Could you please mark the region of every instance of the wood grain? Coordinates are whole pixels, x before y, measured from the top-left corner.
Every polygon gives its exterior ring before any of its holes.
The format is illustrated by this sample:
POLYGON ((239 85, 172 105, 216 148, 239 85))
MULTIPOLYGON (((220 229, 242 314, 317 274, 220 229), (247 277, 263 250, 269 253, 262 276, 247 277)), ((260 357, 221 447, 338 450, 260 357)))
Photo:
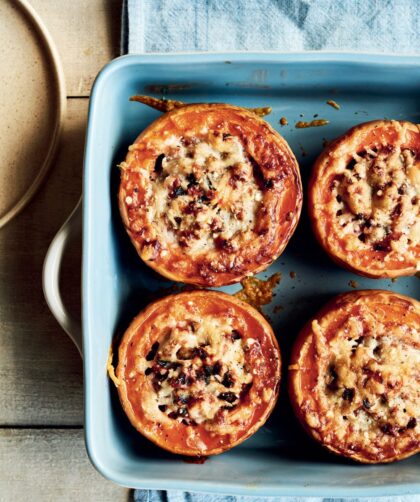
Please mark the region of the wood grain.
POLYGON ((7 429, 0 431, 0 463, 2 467, 0 471, 0 501, 5 502, 50 501, 70 502, 79 501, 125 502, 132 500, 130 490, 117 486, 106 480, 98 473, 90 463, 85 450, 82 430, 23 430, 7 429))
POLYGON ((63 66, 66 79, 68 96, 89 96, 94 79, 101 68, 108 62, 119 55, 120 47, 120 36, 121 0, 63 0, 55 3, 50 0, 31 0, 32 5, 41 17, 56 44, 63 66))
MULTIPOLYGON (((0 394, 2 398, 0 409, 0 425, 82 425, 83 419, 82 362, 76 350, 50 313, 43 297, 41 280, 43 260, 51 240, 80 196, 86 116, 88 101, 84 99, 68 100, 68 114, 57 158, 44 185, 30 205, 12 222, 0 231, 0 281, 3 286, 0 290, 0 326, 2 337, 0 348, 0 394)), ((76 315, 80 309, 80 243, 66 255, 66 265, 63 271, 63 281, 66 285, 66 297, 76 315)))
MULTIPOLYGON (((49 312, 42 293, 42 265, 50 242, 80 197, 88 99, 67 99, 68 111, 61 144, 50 173, 41 189, 27 208, 0 232, 0 329, 2 337, 0 347, 0 501, 102 501, 124 502, 132 499, 131 491, 108 482, 95 471, 86 454, 83 436, 83 397, 82 362, 76 349, 49 312)), ((93 81, 100 68, 119 53, 119 41, 121 1, 115 0, 67 0, 58 3, 50 0, 29 0, 40 15, 55 41, 61 57, 66 78, 68 97, 88 97, 93 81)), ((81 245, 80 240, 68 248, 62 272, 62 293, 71 311, 80 317, 80 283, 81 245)))

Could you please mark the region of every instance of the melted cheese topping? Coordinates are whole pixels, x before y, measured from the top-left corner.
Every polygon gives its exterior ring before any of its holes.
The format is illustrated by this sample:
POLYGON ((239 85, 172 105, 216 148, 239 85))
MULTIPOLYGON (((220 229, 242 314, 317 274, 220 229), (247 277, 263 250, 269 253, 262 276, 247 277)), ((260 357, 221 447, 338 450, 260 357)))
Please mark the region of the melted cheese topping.
POLYGON ((167 153, 158 157, 155 170, 150 176, 149 190, 147 196, 147 205, 149 209, 149 219, 158 229, 157 233, 165 237, 162 247, 176 245, 188 249, 189 253, 201 253, 218 247, 232 253, 239 248, 239 237, 244 238, 253 231, 256 221, 256 216, 263 194, 258 186, 252 163, 238 138, 227 134, 213 133, 205 139, 178 137, 169 138, 170 147, 167 153))
POLYGON ((323 321, 313 321, 312 328, 317 352, 321 360, 315 391, 317 396, 319 411, 309 410, 306 417, 310 426, 316 428, 325 442, 333 445, 346 443, 347 447, 356 452, 362 448, 367 448, 370 453, 380 458, 390 443, 402 449, 416 438, 418 445, 420 432, 420 334, 417 327, 409 326, 396 322, 391 325, 381 323, 381 317, 361 306, 357 315, 350 315, 337 330, 333 338, 326 342, 323 321))
POLYGON ((420 169, 413 152, 407 149, 385 147, 379 150, 368 149, 362 153, 353 155, 353 160, 347 164, 335 178, 331 188, 335 198, 332 209, 336 215, 335 224, 338 228, 339 235, 344 235, 347 251, 368 249, 372 248, 377 251, 404 253, 410 258, 410 248, 414 249, 420 242, 419 194, 420 190, 420 169))
MULTIPOLYGON (((199 424, 210 430, 217 429, 217 422, 229 414, 230 421, 239 420, 246 421, 252 413, 251 408, 237 408, 241 401, 250 391, 253 381, 253 375, 246 361, 246 352, 252 350, 254 354, 262 349, 257 340, 244 337, 240 329, 233 328, 241 321, 235 320, 232 314, 202 317, 189 313, 182 322, 168 318, 168 313, 159 316, 155 323, 165 334, 160 343, 155 342, 147 355, 138 361, 137 370, 148 378, 150 383, 150 391, 147 398, 142 397, 141 405, 149 419, 153 421, 165 419, 176 420, 187 426, 199 424)), ((229 432, 229 422, 224 420, 223 430, 225 434, 229 432)))

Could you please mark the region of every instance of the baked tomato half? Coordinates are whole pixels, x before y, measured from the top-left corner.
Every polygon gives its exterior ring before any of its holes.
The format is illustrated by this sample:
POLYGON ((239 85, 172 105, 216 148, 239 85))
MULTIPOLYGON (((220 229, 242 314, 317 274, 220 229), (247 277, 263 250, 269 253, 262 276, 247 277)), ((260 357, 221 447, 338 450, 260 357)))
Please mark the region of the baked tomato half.
POLYGON ((280 255, 294 231, 300 215, 302 202, 302 190, 298 164, 286 141, 263 120, 249 110, 225 104, 195 104, 176 109, 162 116, 141 133, 130 148, 125 161, 121 165, 121 180, 119 192, 119 205, 122 219, 133 244, 144 262, 162 275, 172 280, 204 286, 219 286, 237 282, 245 276, 264 270, 280 255))
POLYGON ((333 260, 354 272, 372 278, 396 277, 415 274, 419 268, 420 258, 420 229, 419 206, 420 178, 420 126, 412 123, 387 120, 379 120, 358 125, 333 142, 320 156, 315 163, 308 194, 309 212, 317 239, 333 260))
POLYGON ((280 354, 278 344, 270 326, 260 313, 249 305, 229 295, 213 291, 192 291, 169 296, 150 305, 136 317, 124 335, 119 347, 116 384, 122 405, 132 425, 142 434, 159 446, 174 453, 192 456, 214 455, 228 450, 248 438, 264 424, 276 403, 280 377, 280 354))
POLYGON ((366 290, 341 294, 327 304, 302 330, 295 343, 289 368, 289 392, 296 415, 308 433, 332 452, 365 463, 384 463, 402 459, 420 451, 420 303, 413 299, 388 291, 366 290))

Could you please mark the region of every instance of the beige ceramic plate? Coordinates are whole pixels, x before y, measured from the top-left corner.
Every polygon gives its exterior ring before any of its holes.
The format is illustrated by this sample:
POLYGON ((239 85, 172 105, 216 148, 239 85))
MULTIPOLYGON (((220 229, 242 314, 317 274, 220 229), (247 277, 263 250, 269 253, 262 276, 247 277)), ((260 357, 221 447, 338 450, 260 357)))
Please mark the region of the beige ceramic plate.
POLYGON ((41 20, 29 4, 23 0, 0 0, 0 44, 2 52, 0 72, 0 228, 11 219, 26 205, 41 184, 50 165, 57 146, 65 109, 65 90, 63 74, 57 52, 47 31, 41 20))

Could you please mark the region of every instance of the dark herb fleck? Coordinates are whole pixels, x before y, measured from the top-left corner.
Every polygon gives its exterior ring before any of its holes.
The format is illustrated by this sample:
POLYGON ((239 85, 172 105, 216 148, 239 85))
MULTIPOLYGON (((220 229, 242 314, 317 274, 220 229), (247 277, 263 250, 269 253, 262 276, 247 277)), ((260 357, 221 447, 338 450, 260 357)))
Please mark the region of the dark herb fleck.
POLYGON ((375 251, 389 251, 389 246, 383 243, 377 243, 373 246, 375 251))
POLYGON ((159 175, 162 173, 163 169, 162 164, 165 157, 165 155, 164 154, 160 154, 157 158, 155 162, 154 171, 159 175))
POLYGON ((164 368, 168 368, 172 367, 172 363, 173 362, 169 361, 158 359, 157 362, 158 365, 164 368))
POLYGON ((348 164, 347 163, 346 169, 351 170, 353 170, 355 166, 356 162, 356 160, 355 159, 351 159, 348 164))
POLYGON ((336 372, 335 367, 332 365, 331 365, 328 370, 331 379, 327 385, 327 388, 331 391, 337 391, 338 389, 338 376, 336 372))
POLYGON ((192 186, 197 184, 197 181, 195 175, 193 173, 189 173, 186 177, 186 178, 188 182, 188 187, 190 188, 192 186))
POLYGON ((151 361, 154 359, 159 348, 159 344, 160 343, 156 342, 152 345, 151 349, 147 355, 146 358, 147 361, 151 361))
POLYGON ((152 383, 153 387, 153 388, 157 393, 160 390, 161 386, 161 385, 157 380, 153 379, 152 383))
POLYGON ((222 384, 223 385, 228 388, 229 388, 233 387, 234 383, 234 381, 230 372, 228 370, 224 375, 223 377, 222 384))
POLYGON ((237 396, 232 392, 223 392, 225 393, 220 393, 218 396, 219 399, 222 400, 226 401, 231 404, 235 402, 237 400, 237 396))
POLYGON ((178 416, 185 417, 188 413, 188 412, 187 408, 179 408, 178 411, 178 416))
POLYGON ((181 373, 179 376, 175 381, 176 385, 182 385, 189 386, 193 383, 192 382, 191 378, 186 375, 185 373, 181 373))
POLYGON ((408 429, 412 429, 416 427, 417 423, 417 422, 416 418, 412 417, 409 421, 406 427, 408 429))
POLYGON ((273 188, 274 184, 273 179, 264 179, 263 184, 263 185, 265 189, 269 189, 273 188))
POLYGON ((205 375, 210 377, 212 374, 213 370, 212 366, 206 365, 205 366, 204 364, 203 369, 205 375))
POLYGON ((166 372, 164 373, 155 373, 155 375, 154 377, 156 381, 161 382, 165 381, 168 377, 168 373, 166 372))
POLYGON ((242 338, 242 336, 240 332, 238 330, 234 329, 231 333, 231 338, 234 342, 235 341, 242 338))
POLYGON ((221 369, 222 369, 222 365, 221 365, 220 361, 217 361, 214 365, 212 371, 213 375, 220 375, 221 369))
POLYGON ((204 380, 206 385, 209 385, 210 381, 210 375, 208 375, 204 368, 200 368, 196 373, 196 376, 198 380, 204 380))
POLYGON ((198 198, 199 203, 200 202, 203 203, 207 203, 211 200, 209 198, 206 194, 204 194, 202 195, 198 198))
POLYGON ((392 426, 388 423, 387 423, 380 425, 380 429, 384 434, 393 435, 394 435, 394 430, 392 426))
POLYGON ((194 356, 201 358, 199 359, 204 359, 208 357, 208 354, 206 350, 201 347, 195 347, 193 351, 194 356))
POLYGON ((179 196, 185 195, 186 193, 185 189, 181 186, 179 186, 175 188, 170 192, 170 198, 176 198, 179 196))
POLYGON ((353 388, 345 388, 343 392, 342 397, 343 399, 349 401, 349 402, 353 401, 353 399, 355 395, 355 389, 353 388))
POLYGON ((180 403, 186 405, 191 401, 191 397, 190 395, 180 394, 179 396, 178 394, 174 400, 176 403, 180 403))

